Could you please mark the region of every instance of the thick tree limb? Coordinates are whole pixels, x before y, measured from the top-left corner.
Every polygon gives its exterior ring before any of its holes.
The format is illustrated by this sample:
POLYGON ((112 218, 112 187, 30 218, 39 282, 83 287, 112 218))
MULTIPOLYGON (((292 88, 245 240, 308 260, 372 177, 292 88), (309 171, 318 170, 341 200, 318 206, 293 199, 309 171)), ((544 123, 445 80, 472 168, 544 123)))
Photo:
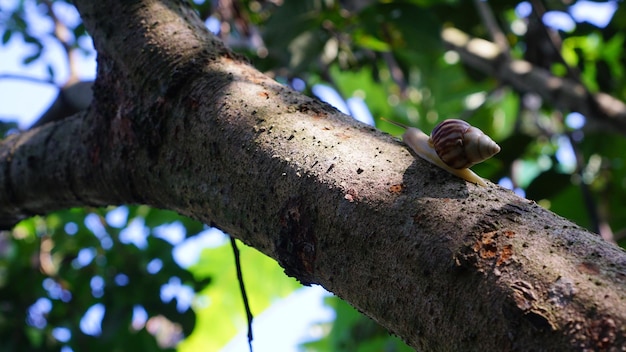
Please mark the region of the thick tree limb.
POLYGON ((204 29, 200 20, 180 2, 160 0, 128 1, 79 0, 75 2, 96 45, 99 63, 93 103, 88 112, 14 136, 0 144, 0 225, 6 229, 22 217, 70 206, 139 203, 170 209, 217 226, 277 260, 288 274, 307 284, 319 284, 334 292, 420 350, 580 350, 605 349, 626 344, 626 253, 599 237, 493 184, 483 188, 468 184, 411 155, 403 144, 336 111, 332 108, 278 84, 232 55, 204 29))
POLYGON ((519 92, 532 92, 538 94, 553 106, 564 111, 579 112, 587 117, 588 129, 601 128, 605 131, 617 131, 626 135, 626 104, 619 100, 605 93, 591 93, 581 84, 570 79, 557 77, 544 69, 536 67, 524 60, 509 60, 496 44, 479 38, 473 38, 455 28, 445 28, 442 34, 443 41, 449 48, 459 53, 462 61, 474 69, 481 71, 509 85, 519 92))

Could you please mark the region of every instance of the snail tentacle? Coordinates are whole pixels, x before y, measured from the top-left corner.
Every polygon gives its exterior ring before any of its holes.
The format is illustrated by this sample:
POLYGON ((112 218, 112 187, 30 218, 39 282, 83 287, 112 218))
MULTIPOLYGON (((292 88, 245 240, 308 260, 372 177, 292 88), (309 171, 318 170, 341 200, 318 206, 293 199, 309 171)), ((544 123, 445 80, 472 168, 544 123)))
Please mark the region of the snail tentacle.
POLYGON ((422 131, 416 128, 407 128, 405 133, 403 135, 403 141, 419 156, 423 159, 469 182, 485 187, 487 185, 484 180, 468 168, 456 169, 447 165, 445 162, 443 162, 431 144, 430 138, 422 131))
POLYGON ((403 140, 418 156, 451 173, 472 183, 482 186, 487 185, 483 179, 468 168, 489 158, 500 151, 500 147, 479 129, 472 126, 463 120, 447 119, 434 128, 430 137, 417 128, 408 127, 393 121, 385 120, 407 129, 403 135, 403 140))

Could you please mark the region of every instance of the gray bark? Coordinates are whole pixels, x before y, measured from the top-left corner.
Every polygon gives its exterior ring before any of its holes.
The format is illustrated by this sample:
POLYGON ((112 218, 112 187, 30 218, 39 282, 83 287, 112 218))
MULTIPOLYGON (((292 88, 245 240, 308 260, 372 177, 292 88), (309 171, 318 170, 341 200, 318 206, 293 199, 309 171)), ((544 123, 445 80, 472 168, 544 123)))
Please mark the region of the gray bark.
POLYGON ((288 274, 307 284, 319 284, 341 297, 421 351, 480 350, 617 350, 626 343, 626 253, 608 242, 525 199, 491 183, 483 188, 467 183, 411 155, 404 145, 390 136, 355 121, 327 105, 293 91, 263 75, 224 48, 182 2, 160 0, 128 1, 75 1, 98 50, 98 71, 93 102, 87 112, 11 137, 0 144, 0 226, 8 228, 24 217, 71 206, 141 203, 172 210, 216 226, 277 260, 288 274))

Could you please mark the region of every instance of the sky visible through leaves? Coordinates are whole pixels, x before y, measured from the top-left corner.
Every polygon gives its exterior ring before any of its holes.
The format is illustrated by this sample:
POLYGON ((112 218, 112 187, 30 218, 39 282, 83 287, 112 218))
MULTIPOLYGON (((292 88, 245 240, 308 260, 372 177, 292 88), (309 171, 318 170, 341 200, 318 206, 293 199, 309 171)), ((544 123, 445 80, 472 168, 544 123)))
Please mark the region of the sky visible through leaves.
MULTIPOLYGON (((254 351, 269 351, 276 347, 272 342, 294 335, 294 327, 304 329, 314 323, 332 319, 332 312, 322 309, 321 300, 328 293, 318 288, 313 288, 298 293, 288 300, 288 304, 271 308, 266 315, 257 318, 255 334, 260 341, 254 351), (291 311, 289 304, 299 307, 299 315, 305 317, 299 324, 292 317, 285 319, 281 317, 291 311), (306 313, 302 311, 301 307, 310 307, 306 313)), ((4 78, 0 80, 0 120, 18 120, 20 128, 26 128, 44 112, 57 93, 57 88, 52 85, 4 78)), ((5 74, 28 76, 44 81, 50 78, 45 62, 51 63, 55 73, 53 80, 57 86, 65 82, 68 73, 59 44, 42 35, 45 46, 43 59, 26 66, 20 64, 31 48, 18 40, 12 40, 6 46, 0 47, 0 75, 5 74)), ((188 267, 196 262, 201 249, 225 243, 225 235, 214 229, 208 230, 201 234, 185 240, 181 225, 175 223, 160 227, 157 232, 159 236, 176 245, 173 254, 176 261, 183 267, 188 267)), ((357 119, 373 125, 373 117, 362 99, 354 97, 344 101, 334 89, 324 85, 317 85, 312 89, 315 95, 346 113, 352 113, 357 119)), ((601 27, 606 26, 617 6, 614 2, 598 3, 580 0, 569 12, 576 21, 587 21, 601 27)), ((176 296, 182 310, 190 305, 194 292, 174 280, 163 286, 160 295, 164 301, 176 296)), ((80 79, 89 81, 95 77, 95 53, 90 42, 83 42, 80 47, 87 48, 87 54, 78 56, 80 79)), ((119 235, 123 242, 133 243, 139 248, 147 246, 145 228, 141 222, 137 221, 132 223, 119 235)), ((97 334, 100 328, 99 323, 103 314, 103 307, 95 305, 90 309, 81 323, 83 332, 97 334)), ((547 12, 545 19, 546 23, 561 30, 568 31, 575 25, 571 18, 556 12, 547 12)), ((35 9, 31 9, 29 23, 34 34, 49 32, 50 21, 40 16, 35 9)), ((80 21, 75 10, 70 4, 57 3, 58 13, 66 23, 80 21)), ((121 206, 117 211, 109 213, 106 220, 112 225, 125 222, 128 210, 121 206)), ((565 165, 573 158, 568 141, 559 141, 560 148, 557 157, 565 165)), ((244 330, 224 351, 241 351, 246 346, 244 330)), ((577 114, 570 114, 566 123, 575 128, 584 123, 584 118, 577 114)), ((88 248, 79 252, 78 263, 92 261, 94 254, 88 248)), ((35 318, 37 312, 49 309, 46 300, 39 300, 32 307, 35 318)), ((519 15, 524 17, 529 8, 525 2, 516 9, 519 15)), ((16 0, 0 0, 0 7, 12 8, 16 0)), ((96 222, 87 220, 87 226, 97 234, 99 230, 96 222)), ((63 341, 67 332, 61 329, 55 332, 57 338, 63 341)), ((511 180, 503 177, 499 185, 511 188, 511 180)), ((135 314, 139 320, 146 319, 144 311, 138 310, 135 314)), ((300 340, 289 341, 294 352, 300 340)), ((216 22, 209 19, 207 26, 214 29, 216 22)), ((161 264, 157 261, 149 263, 157 269, 161 264)), ((91 283, 96 290, 99 284, 96 280, 91 283)), ((522 196, 524 191, 517 190, 522 196)))

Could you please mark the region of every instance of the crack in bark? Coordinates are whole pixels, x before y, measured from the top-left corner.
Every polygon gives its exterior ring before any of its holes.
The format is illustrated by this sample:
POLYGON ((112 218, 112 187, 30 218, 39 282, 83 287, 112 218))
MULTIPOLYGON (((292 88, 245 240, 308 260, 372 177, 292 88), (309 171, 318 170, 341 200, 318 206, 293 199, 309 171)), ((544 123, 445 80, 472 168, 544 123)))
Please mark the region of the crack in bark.
POLYGON ((316 240, 314 230, 314 212, 308 207, 303 199, 297 198, 291 198, 281 212, 281 230, 277 241, 275 245, 279 264, 285 269, 285 273, 289 276, 295 277, 304 285, 309 286, 315 283, 316 240))

